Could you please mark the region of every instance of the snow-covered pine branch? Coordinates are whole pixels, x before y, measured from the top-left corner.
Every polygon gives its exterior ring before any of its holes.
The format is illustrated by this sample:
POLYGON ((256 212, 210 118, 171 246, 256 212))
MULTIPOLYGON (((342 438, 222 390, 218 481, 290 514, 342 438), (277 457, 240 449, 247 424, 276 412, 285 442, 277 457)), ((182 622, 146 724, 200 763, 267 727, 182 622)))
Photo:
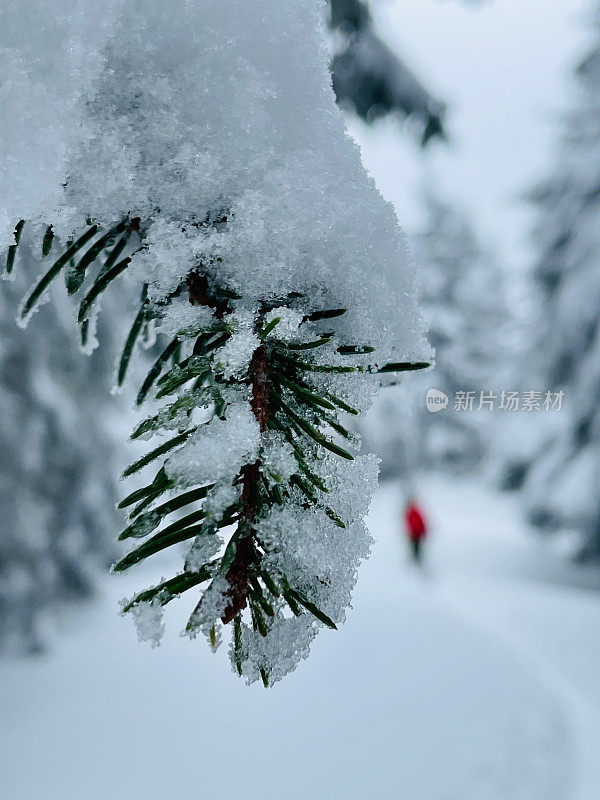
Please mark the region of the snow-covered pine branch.
MULTIPOLYGON (((365 412, 381 382, 381 373, 421 368, 429 356, 414 298, 414 270, 392 208, 384 202, 362 166, 357 148, 347 136, 331 90, 322 22, 324 10, 312 0, 181 0, 171 3, 131 0, 114 6, 97 76, 80 90, 78 145, 67 147, 62 198, 26 223, 38 227, 52 265, 24 300, 19 315, 26 321, 44 298, 50 281, 66 270, 68 291, 81 296, 78 320, 86 337, 102 294, 120 277, 135 284, 142 298, 119 364, 118 382, 122 384, 141 329, 154 319, 166 345, 137 394, 137 403, 165 400, 134 430, 133 438, 162 437, 125 475, 154 467, 154 479, 120 503, 132 511, 121 537, 137 544, 114 568, 122 571, 169 547, 185 543, 187 551, 181 573, 123 603, 137 620, 140 637, 157 642, 162 632, 161 609, 178 595, 195 596, 186 632, 193 636, 202 631, 216 648, 222 625, 233 624, 231 663, 248 681, 275 682, 297 665, 321 625, 333 627, 343 621, 359 563, 369 552, 369 536, 363 523, 378 470, 374 457, 358 455, 359 443, 346 427, 344 416, 365 412), (68 244, 54 252, 53 237, 68 244)), ((11 269, 19 251, 13 247, 8 258, 11 269)))

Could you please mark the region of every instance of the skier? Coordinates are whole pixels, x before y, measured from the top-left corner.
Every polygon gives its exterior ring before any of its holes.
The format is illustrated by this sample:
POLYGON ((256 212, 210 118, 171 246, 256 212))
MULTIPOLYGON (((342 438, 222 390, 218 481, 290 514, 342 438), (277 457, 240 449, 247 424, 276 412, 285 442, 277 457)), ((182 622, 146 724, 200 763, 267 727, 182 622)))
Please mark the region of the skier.
POLYGON ((409 498, 405 507, 404 518, 406 533, 411 547, 411 551, 413 559, 416 564, 420 564, 422 557, 423 543, 427 533, 427 526, 422 512, 413 498, 409 498))

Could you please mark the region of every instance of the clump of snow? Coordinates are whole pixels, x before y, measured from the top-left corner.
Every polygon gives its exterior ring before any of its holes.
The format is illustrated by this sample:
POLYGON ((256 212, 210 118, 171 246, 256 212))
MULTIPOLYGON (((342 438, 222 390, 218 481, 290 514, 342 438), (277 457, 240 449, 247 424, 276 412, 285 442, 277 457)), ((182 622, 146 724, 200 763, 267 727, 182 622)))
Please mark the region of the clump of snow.
POLYGON ((304 509, 299 504, 272 508, 259 525, 258 534, 267 551, 264 561, 266 568, 284 576, 293 588, 303 590, 308 598, 335 621, 343 621, 357 575, 358 564, 369 555, 371 538, 363 522, 375 484, 377 475, 377 460, 372 456, 359 457, 359 465, 346 465, 339 461, 340 468, 332 466, 327 472, 326 482, 330 491, 326 501, 341 515, 346 527, 342 529, 320 509, 304 509))
POLYGON ((151 319, 144 323, 140 344, 141 348, 146 350, 152 348, 156 342, 158 332, 157 330, 156 319, 151 319))
POLYGON ((361 413, 367 412, 381 387, 379 376, 364 373, 358 374, 339 374, 331 373, 326 375, 307 375, 306 380, 314 385, 323 387, 352 408, 361 413))
POLYGON ((221 370, 226 378, 241 377, 247 373, 250 361, 254 352, 260 344, 260 340, 253 331, 254 315, 245 309, 240 309, 233 314, 228 322, 234 328, 234 332, 230 338, 223 347, 219 349, 216 367, 221 370))
POLYGON ((274 336, 281 341, 287 342, 299 337, 298 336, 299 327, 303 319, 303 314, 289 307, 284 306, 273 309, 265 315, 265 322, 270 323, 276 319, 280 319, 273 332, 274 336))
POLYGON ((278 482, 284 482, 288 481, 292 474, 298 471, 298 463, 292 447, 281 433, 273 431, 270 431, 263 435, 261 443, 261 463, 265 471, 278 482))
POLYGON ((214 326, 215 321, 212 310, 206 306, 195 306, 190 303, 188 297, 182 296, 175 299, 161 311, 160 324, 160 332, 171 339, 178 334, 189 336, 200 334, 214 326))
POLYGON ((188 393, 179 400, 162 408, 154 418, 152 424, 146 432, 138 437, 141 439, 148 439, 156 434, 165 430, 172 430, 184 427, 189 423, 189 414, 206 404, 207 400, 206 393, 202 390, 197 390, 188 393))
POLYGON ((202 508, 206 515, 207 522, 217 523, 221 519, 225 510, 234 504, 239 499, 240 493, 240 487, 225 481, 216 485, 209 491, 203 504, 202 508))
POLYGON ((213 418, 208 425, 202 426, 188 441, 185 446, 168 459, 165 466, 168 476, 181 486, 189 486, 227 480, 231 482, 236 477, 241 465, 249 463, 256 458, 260 443, 260 430, 249 405, 245 403, 237 403, 228 407, 226 419, 213 418))
MULTIPOLYGON (((224 575, 217 575, 211 582, 203 594, 201 600, 191 616, 187 631, 190 638, 195 638, 199 629, 205 636, 210 637, 212 629, 217 630, 217 622, 223 614, 229 601, 228 596, 229 585, 224 575)), ((220 644, 220 639, 214 645, 215 649, 220 644)))
POLYGON ((165 626, 163 622, 163 609, 159 598, 155 598, 151 601, 140 602, 134 605, 131 610, 136 628, 139 642, 149 641, 153 648, 159 646, 162 637, 165 631, 165 626))
MULTIPOLYGON (((43 205, 24 205, 22 213, 51 215, 58 209, 55 194, 68 173, 61 202, 65 230, 90 216, 106 226, 129 214, 142 218, 144 248, 134 256, 130 271, 149 284, 150 299, 158 299, 174 289, 197 263, 207 264, 218 282, 238 291, 248 303, 301 291, 307 308, 345 307, 349 313, 335 325, 343 342, 373 344, 380 360, 420 358, 429 352, 422 336, 423 325, 415 305, 415 271, 392 207, 383 200, 361 163, 358 148, 346 133, 342 114, 334 103, 320 5, 311 0, 249 2, 244 0, 125 0, 102 50, 103 65, 93 81, 87 80, 74 91, 62 85, 66 103, 77 104, 82 120, 77 143, 69 142, 67 165, 54 176, 55 186, 43 205)), ((30 171, 31 159, 22 152, 18 162, 30 171)), ((55 108, 41 114, 37 116, 61 120, 55 108)))
POLYGON ((0 252, 13 242, 13 230, 17 220, 43 217, 46 222, 61 204, 67 161, 81 144, 84 108, 80 98, 100 71, 103 61, 101 50, 114 24, 118 0, 94 0, 94 4, 77 0, 30 0, 26 3, 3 0, 0 4, 0 108, 0 140, 2 144, 2 159, 0 165, 0 252))
MULTIPOLYGON (((265 670, 269 677, 269 685, 275 683, 297 668, 298 664, 309 655, 310 646, 318 631, 319 625, 313 617, 305 615, 298 617, 290 617, 276 616, 265 638, 246 624, 242 624, 241 662, 242 672, 249 685, 261 679, 261 669, 265 670)), ((235 668, 236 653, 233 643, 230 648, 230 658, 235 668)))
MULTIPOLYGON (((174 220, 166 218, 162 213, 157 213, 154 209, 146 208, 146 214, 152 218, 151 224, 146 226, 143 234, 144 248, 133 254, 128 274, 140 282, 149 282, 149 299, 160 300, 175 290, 182 280, 198 263, 193 232, 182 230, 181 219, 185 219, 189 214, 174 220)), ((124 168, 129 178, 121 177, 131 184, 130 191, 134 191, 135 186, 140 182, 136 172, 132 172, 131 165, 127 164, 124 168)), ((131 196, 132 208, 142 208, 145 204, 139 206, 131 196)), ((85 155, 81 155, 82 162, 79 168, 83 169, 87 160, 85 155)), ((120 203, 117 208, 123 209, 120 215, 125 216, 127 212, 120 203)), ((117 136, 116 132, 109 132, 109 137, 117 136)), ((172 191, 172 187, 165 187, 167 192, 172 191)), ((117 171, 116 176, 117 181, 120 173, 117 171)), ((142 215, 140 210, 137 215, 142 215)))
POLYGON ((361 519, 365 517, 369 509, 372 496, 377 486, 380 459, 375 454, 358 455, 352 463, 333 456, 328 456, 320 462, 320 473, 323 477, 331 495, 331 501, 345 520, 361 519))
POLYGON ((197 572, 211 560, 221 547, 222 543, 222 539, 217 535, 213 533, 203 533, 195 538, 190 547, 185 560, 185 570, 188 572, 197 572))

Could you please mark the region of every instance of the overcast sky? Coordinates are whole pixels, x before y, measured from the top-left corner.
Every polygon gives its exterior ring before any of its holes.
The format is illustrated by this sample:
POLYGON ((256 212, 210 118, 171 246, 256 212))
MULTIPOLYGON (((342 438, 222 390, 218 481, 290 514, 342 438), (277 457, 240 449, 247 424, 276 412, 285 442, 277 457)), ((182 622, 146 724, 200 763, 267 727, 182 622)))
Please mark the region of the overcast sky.
MULTIPOLYGON (((436 145, 426 158, 428 169, 440 178, 445 194, 470 209, 488 240, 493 242, 507 266, 520 267, 528 260, 526 236, 531 217, 518 197, 551 162, 555 118, 567 99, 570 86, 567 74, 590 42, 585 23, 586 3, 581 0, 484 0, 480 3, 469 3, 458 0, 371 0, 381 35, 402 54, 431 91, 449 104, 448 126, 453 140, 450 147, 436 145)), ((402 224, 409 225, 415 221, 414 196, 423 174, 407 136, 397 135, 397 125, 387 122, 368 130, 354 122, 351 128, 363 147, 363 158, 376 179, 383 194, 395 204, 402 224)))

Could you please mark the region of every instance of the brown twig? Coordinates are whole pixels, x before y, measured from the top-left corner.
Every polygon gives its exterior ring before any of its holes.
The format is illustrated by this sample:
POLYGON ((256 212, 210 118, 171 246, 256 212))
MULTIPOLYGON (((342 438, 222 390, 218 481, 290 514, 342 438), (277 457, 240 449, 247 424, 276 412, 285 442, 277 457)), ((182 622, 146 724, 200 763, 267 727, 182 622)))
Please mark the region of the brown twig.
MULTIPOLYGON (((256 563, 260 557, 255 545, 255 529, 254 524, 260 505, 260 495, 259 490, 261 461, 257 460, 253 464, 245 466, 242 470, 242 512, 243 519, 240 523, 244 531, 238 538, 234 560, 226 575, 229 586, 228 593, 229 602, 221 618, 224 624, 231 622, 236 615, 246 607, 249 590, 249 580, 256 563)), ((258 422, 261 433, 267 429, 269 414, 269 352, 266 345, 261 345, 254 351, 250 365, 250 375, 252 386, 251 408, 258 422)))
MULTIPOLYGON (((260 556, 255 544, 256 531, 254 525, 260 505, 260 475, 261 463, 259 459, 252 464, 244 466, 241 471, 242 483, 240 533, 237 540, 234 559, 226 574, 228 585, 228 604, 221 618, 224 624, 231 622, 238 613, 246 607, 250 587, 249 580, 260 556)), ((268 347, 262 344, 254 351, 249 368, 252 391, 251 407, 262 434, 267 428, 270 412, 269 405, 269 380, 270 364, 268 347)), ((233 311, 228 300, 215 297, 211 292, 207 275, 201 271, 195 270, 189 273, 186 280, 191 304, 207 306, 214 310, 214 316, 219 319, 233 311)))
POLYGON ((222 319, 225 314, 229 314, 232 310, 227 299, 220 299, 211 294, 208 278, 206 274, 197 270, 193 270, 187 276, 186 281, 189 293, 189 297, 191 305, 201 305, 210 307, 214 312, 214 316, 218 319, 222 319))

